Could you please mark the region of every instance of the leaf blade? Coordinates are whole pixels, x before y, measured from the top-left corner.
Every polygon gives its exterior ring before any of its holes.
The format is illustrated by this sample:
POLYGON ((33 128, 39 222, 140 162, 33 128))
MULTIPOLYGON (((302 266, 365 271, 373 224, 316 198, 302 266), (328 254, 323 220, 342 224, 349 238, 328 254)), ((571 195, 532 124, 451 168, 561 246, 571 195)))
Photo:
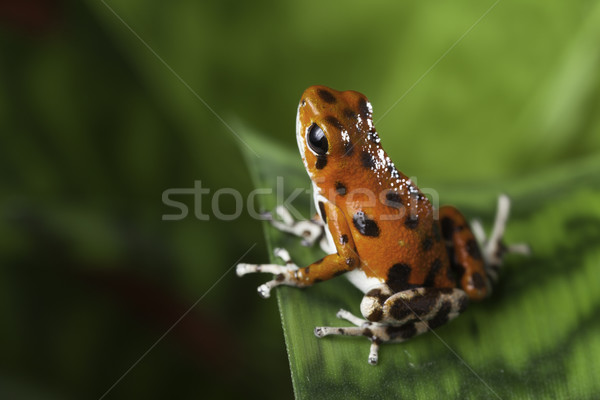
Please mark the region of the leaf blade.
MULTIPOLYGON (((314 327, 323 325, 342 326, 348 325, 334 316, 341 307, 360 315, 358 308, 362 295, 343 279, 335 279, 303 290, 285 287, 276 290, 291 369, 294 390, 297 398, 427 398, 445 396, 452 398, 537 398, 541 395, 591 397, 600 393, 600 388, 593 374, 600 371, 596 359, 600 353, 594 333, 599 327, 600 294, 594 294, 594 284, 600 283, 600 253, 593 247, 600 239, 600 159, 595 157, 514 181, 463 190, 448 188, 442 193, 457 204, 465 206, 469 217, 477 215, 491 223, 498 186, 504 186, 513 197, 513 218, 508 224, 507 241, 529 241, 535 253, 531 258, 509 257, 498 286, 490 299, 470 306, 466 312, 450 324, 401 344, 383 345, 380 351, 380 364, 375 368, 366 362, 369 344, 365 338, 332 337, 317 339, 313 334, 314 327)), ((291 150, 260 145, 260 136, 253 136, 252 141, 258 148, 269 148, 258 160, 247 157, 258 186, 271 184, 279 171, 286 174, 284 193, 290 193, 300 185, 309 185, 304 170, 289 159, 297 156, 291 150)), ((298 265, 307 265, 321 256, 320 250, 303 248, 298 242, 266 225, 267 241, 273 246, 288 248, 298 265)), ((310 209, 310 197, 305 192, 298 207, 305 212, 310 209)), ((275 199, 269 199, 269 206, 275 206, 275 199)))

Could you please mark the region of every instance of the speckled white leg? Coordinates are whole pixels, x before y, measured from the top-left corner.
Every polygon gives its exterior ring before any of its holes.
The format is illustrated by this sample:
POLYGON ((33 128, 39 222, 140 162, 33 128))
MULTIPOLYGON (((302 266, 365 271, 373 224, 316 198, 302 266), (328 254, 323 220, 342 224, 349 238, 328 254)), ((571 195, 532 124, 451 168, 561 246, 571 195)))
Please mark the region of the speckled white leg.
POLYGON ((477 219, 475 219, 471 221, 471 229, 475 237, 479 244, 483 245, 486 241, 486 235, 481 220, 477 219))
MULTIPOLYGON (((325 235, 325 226, 321 220, 311 220, 295 221, 289 211, 281 205, 276 208, 274 213, 280 220, 274 219, 272 213, 266 213, 262 216, 268 220, 276 229, 302 238, 302 244, 306 246, 312 246, 318 240, 321 247, 328 254, 332 254, 336 252, 335 247, 333 248, 327 235, 325 235)), ((258 292, 262 298, 269 298, 271 289, 277 286, 284 285, 300 287, 304 285, 299 282, 293 272, 298 270, 298 266, 291 261, 289 253, 285 249, 279 248, 274 249, 274 255, 282 259, 287 264, 284 266, 273 264, 249 264, 241 263, 237 265, 236 272, 239 277, 251 273, 257 273, 261 272, 274 274, 276 278, 258 287, 258 292)))
POLYGON ((276 278, 259 286, 257 290, 260 296, 264 298, 270 297, 270 292, 272 288, 281 285, 290 285, 292 281, 290 278, 290 272, 298 269, 298 266, 292 262, 288 251, 282 248, 276 248, 274 251, 274 255, 282 259, 286 265, 284 266, 276 264, 249 264, 241 263, 236 266, 236 274, 240 277, 250 273, 270 273, 276 275, 276 278))
POLYGON ((502 246, 501 242, 504 235, 506 224, 507 223, 510 211, 510 199, 505 194, 498 197, 498 205, 494 225, 490 236, 485 245, 483 251, 488 264, 493 265, 502 263, 502 246))
POLYGON ((343 309, 340 309, 336 315, 337 318, 344 319, 353 324, 357 326, 360 326, 368 322, 367 320, 360 318, 354 315, 348 311, 343 309))
POLYGON ((368 363, 372 365, 376 365, 378 363, 378 359, 379 343, 376 341, 372 341, 368 358, 368 363))
POLYGON ((302 238, 302 244, 306 246, 311 246, 323 236, 324 224, 319 220, 306 220, 296 221, 284 206, 281 205, 276 207, 275 214, 279 217, 281 221, 274 219, 272 213, 266 213, 262 215, 278 230, 289 233, 302 238))
POLYGON ((426 321, 420 321, 413 324, 406 331, 409 335, 401 336, 395 336, 403 326, 396 326, 384 324, 373 323, 355 316, 346 310, 340 310, 337 314, 338 317, 346 320, 356 325, 355 327, 316 327, 314 331, 315 335, 320 338, 331 335, 356 336, 366 336, 371 342, 368 358, 368 363, 375 366, 378 362, 378 352, 381 343, 403 342, 413 336, 426 332, 428 329, 428 325, 426 321))
POLYGON ((493 228, 489 238, 487 238, 481 223, 479 220, 473 220, 471 226, 473 232, 481 246, 486 266, 486 271, 490 279, 494 282, 498 280, 498 273, 502 263, 504 255, 508 253, 514 253, 526 255, 530 255, 530 250, 529 246, 523 243, 513 244, 506 246, 502 243, 506 225, 510 212, 510 198, 504 194, 499 196, 498 201, 497 211, 493 228))
POLYGON ((366 328, 373 324, 372 323, 364 319, 359 318, 348 311, 341 308, 336 315, 338 318, 346 320, 357 326, 353 327, 316 327, 314 332, 317 337, 323 337, 331 335, 362 336, 364 333, 365 328, 366 328))
POLYGON ((241 263, 237 265, 236 270, 237 275, 240 277, 250 273, 270 273, 275 275, 287 272, 291 269, 298 269, 288 266, 289 265, 283 266, 276 264, 249 264, 241 263))
POLYGON ((380 343, 395 342, 403 342, 430 329, 434 329, 457 317, 466 307, 468 300, 466 293, 458 289, 417 288, 395 293, 385 284, 382 284, 365 295, 361 304, 361 312, 367 319, 360 318, 347 311, 342 309, 337 312, 337 317, 348 321, 354 325, 350 327, 316 327, 314 331, 315 335, 320 338, 331 335, 354 336, 365 336, 371 341, 371 345, 368 359, 369 364, 376 364, 378 360, 378 351, 380 343))

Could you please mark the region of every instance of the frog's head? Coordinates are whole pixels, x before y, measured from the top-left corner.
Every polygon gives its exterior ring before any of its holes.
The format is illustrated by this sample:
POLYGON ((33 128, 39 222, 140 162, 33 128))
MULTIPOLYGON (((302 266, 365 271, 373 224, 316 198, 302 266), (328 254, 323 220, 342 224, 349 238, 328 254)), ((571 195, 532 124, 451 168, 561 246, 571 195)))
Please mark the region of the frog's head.
POLYGON ((300 152, 307 171, 313 181, 320 187, 320 182, 329 181, 344 173, 348 174, 352 172, 349 168, 354 168, 355 161, 367 146, 371 149, 378 146, 379 141, 372 120, 372 108, 366 97, 360 93, 353 91, 338 91, 322 86, 310 86, 302 95, 298 109, 296 128, 297 139, 300 152))

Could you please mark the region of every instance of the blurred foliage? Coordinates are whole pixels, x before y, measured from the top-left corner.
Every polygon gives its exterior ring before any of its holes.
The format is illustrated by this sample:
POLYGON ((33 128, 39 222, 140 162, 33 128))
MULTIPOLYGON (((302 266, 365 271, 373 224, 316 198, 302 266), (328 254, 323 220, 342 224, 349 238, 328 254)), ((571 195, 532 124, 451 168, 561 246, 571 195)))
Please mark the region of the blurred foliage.
MULTIPOLYGON (((211 196, 220 188, 236 188, 244 198, 253 187, 235 136, 190 89, 236 130, 257 130, 274 143, 293 150, 296 102, 304 88, 314 83, 361 91, 372 100, 379 131, 388 152, 402 170, 435 188, 476 188, 487 182, 500 182, 596 155, 600 149, 599 6, 598 1, 500 2, 477 24, 473 25, 494 3, 462 1, 346 3, 294 2, 175 1, 23 0, 0 2, 0 314, 3 328, 0 334, 0 396, 8 398, 99 398, 204 294, 197 306, 117 384, 105 398, 176 398, 260 396, 264 398, 290 397, 292 390, 275 302, 259 301, 254 291, 261 278, 236 279, 230 268, 255 243, 259 244, 243 259, 254 263, 267 258, 260 225, 245 212, 233 221, 199 221, 191 213, 182 221, 162 221, 162 215, 175 212, 162 201, 163 190, 193 187, 196 180, 212 192, 202 198, 202 212, 211 214, 211 196), (421 80, 422 76, 471 26, 472 30, 421 80)), ((235 204, 223 200, 221 211, 233 214, 235 204)), ((176 197, 193 210, 192 195, 176 197)))

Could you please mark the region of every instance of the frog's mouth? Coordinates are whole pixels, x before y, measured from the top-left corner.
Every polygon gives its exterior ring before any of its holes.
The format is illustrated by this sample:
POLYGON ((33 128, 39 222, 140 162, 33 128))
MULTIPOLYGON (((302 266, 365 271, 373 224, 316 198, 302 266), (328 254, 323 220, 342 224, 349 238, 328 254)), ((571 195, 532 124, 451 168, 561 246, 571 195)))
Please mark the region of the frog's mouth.
POLYGON ((304 140, 304 134, 300 120, 300 109, 301 105, 299 104, 297 113, 296 124, 296 137, 299 150, 305 168, 310 176, 310 171, 309 171, 305 153, 306 151, 306 146, 304 140))

